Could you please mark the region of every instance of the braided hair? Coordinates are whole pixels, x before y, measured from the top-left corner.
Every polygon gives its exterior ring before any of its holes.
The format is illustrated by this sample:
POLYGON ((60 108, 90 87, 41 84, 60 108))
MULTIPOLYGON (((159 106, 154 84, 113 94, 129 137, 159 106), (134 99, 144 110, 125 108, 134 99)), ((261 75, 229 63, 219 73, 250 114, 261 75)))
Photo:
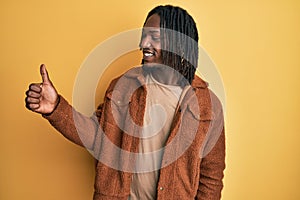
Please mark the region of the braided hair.
POLYGON ((163 6, 158 6, 152 9, 148 14, 145 21, 144 25, 149 17, 157 13, 160 17, 161 38, 162 56, 162 60, 163 64, 169 66, 177 71, 191 84, 194 77, 197 66, 198 60, 198 41, 199 39, 196 24, 192 17, 184 9, 170 5, 163 6))

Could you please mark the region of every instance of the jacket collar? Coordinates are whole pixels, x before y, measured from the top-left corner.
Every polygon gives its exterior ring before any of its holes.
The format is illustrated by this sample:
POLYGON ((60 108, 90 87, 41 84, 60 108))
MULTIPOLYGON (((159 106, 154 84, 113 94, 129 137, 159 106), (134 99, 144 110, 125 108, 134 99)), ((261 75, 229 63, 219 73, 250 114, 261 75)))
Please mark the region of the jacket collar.
POLYGON ((208 82, 205 81, 199 77, 200 76, 195 75, 191 85, 192 85, 193 88, 207 88, 209 86, 208 82))

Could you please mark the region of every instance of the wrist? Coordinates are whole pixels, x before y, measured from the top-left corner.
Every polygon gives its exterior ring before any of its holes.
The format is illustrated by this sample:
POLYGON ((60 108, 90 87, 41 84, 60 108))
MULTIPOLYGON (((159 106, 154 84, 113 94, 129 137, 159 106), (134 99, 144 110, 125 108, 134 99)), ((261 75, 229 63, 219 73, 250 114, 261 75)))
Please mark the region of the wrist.
POLYGON ((55 111, 58 106, 60 102, 60 95, 58 95, 54 104, 53 109, 51 112, 43 114, 45 116, 49 116, 55 111))

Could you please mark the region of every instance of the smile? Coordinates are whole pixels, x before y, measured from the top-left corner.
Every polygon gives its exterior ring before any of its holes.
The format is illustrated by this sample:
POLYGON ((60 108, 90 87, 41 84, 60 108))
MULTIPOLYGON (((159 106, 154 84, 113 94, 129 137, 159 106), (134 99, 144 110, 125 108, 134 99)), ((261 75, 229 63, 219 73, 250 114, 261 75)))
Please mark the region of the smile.
POLYGON ((143 50, 143 55, 146 57, 150 57, 154 56, 154 52, 153 52, 149 50, 143 50))

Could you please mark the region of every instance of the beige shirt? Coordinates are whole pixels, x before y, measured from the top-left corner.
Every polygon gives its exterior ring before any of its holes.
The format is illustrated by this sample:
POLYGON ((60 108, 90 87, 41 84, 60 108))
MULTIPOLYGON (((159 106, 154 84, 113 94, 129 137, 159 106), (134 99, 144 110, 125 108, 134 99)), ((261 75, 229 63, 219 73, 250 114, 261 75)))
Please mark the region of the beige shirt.
POLYGON ((144 120, 144 124, 142 137, 140 138, 139 149, 139 156, 137 160, 137 164, 136 173, 133 174, 131 189, 130 200, 152 200, 156 199, 156 191, 163 150, 165 144, 168 137, 175 112, 183 89, 179 86, 175 86, 165 85, 156 81, 150 74, 146 78, 147 95, 146 110, 144 120))

